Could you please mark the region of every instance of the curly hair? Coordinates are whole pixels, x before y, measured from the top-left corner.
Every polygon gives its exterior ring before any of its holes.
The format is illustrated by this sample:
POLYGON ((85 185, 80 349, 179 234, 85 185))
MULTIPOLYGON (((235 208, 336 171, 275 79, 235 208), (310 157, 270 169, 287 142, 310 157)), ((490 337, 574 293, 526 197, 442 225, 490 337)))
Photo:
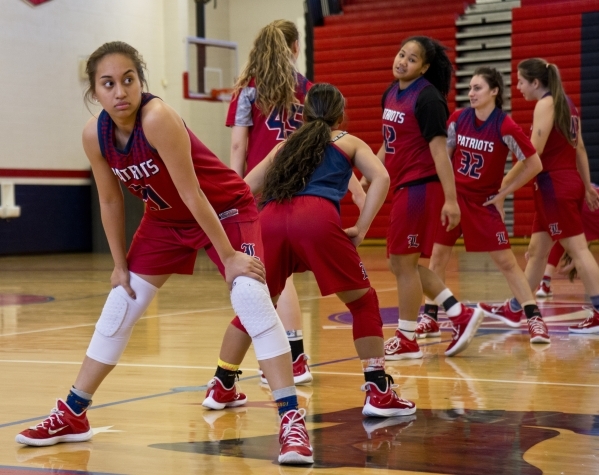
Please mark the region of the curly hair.
POLYGON ((315 170, 321 163, 324 157, 325 149, 331 140, 330 136, 332 128, 344 117, 345 99, 336 87, 326 83, 320 83, 314 85, 309 91, 305 99, 304 108, 304 124, 292 134, 278 151, 271 166, 266 174, 264 186, 260 203, 262 205, 271 200, 279 202, 290 199, 297 193, 304 189, 315 170))
POLYGON ((429 82, 435 86, 444 97, 447 97, 450 88, 453 70, 453 66, 446 52, 447 48, 437 41, 426 36, 412 36, 402 41, 401 45, 402 47, 409 42, 414 42, 418 43, 423 53, 423 64, 428 64, 429 66, 424 76, 429 82))
POLYGON ((268 115, 272 109, 285 110, 290 114, 292 104, 297 102, 295 98, 296 76, 292 46, 299 38, 299 33, 296 26, 292 22, 284 20, 276 20, 261 29, 250 52, 248 60, 234 86, 234 97, 254 78, 256 86, 256 103, 263 115, 268 115))
POLYGON ((554 125, 567 140, 570 145, 576 147, 576 136, 578 132, 571 130, 571 114, 570 109, 559 73, 557 66, 541 58, 531 58, 518 63, 518 71, 523 78, 529 82, 533 82, 536 78, 545 87, 549 89, 554 102, 554 125))

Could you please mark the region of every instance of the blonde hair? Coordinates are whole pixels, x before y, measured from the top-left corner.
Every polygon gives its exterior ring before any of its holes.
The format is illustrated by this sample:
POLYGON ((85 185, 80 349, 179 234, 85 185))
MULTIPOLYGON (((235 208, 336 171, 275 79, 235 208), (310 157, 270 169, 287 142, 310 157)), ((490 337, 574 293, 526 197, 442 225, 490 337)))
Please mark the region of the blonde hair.
POLYGON ((291 114, 291 105, 295 102, 296 74, 292 49, 293 44, 299 39, 299 33, 296 27, 292 22, 284 20, 277 20, 262 28, 256 38, 247 63, 244 67, 234 87, 234 96, 254 78, 256 86, 256 104, 264 115, 268 115, 273 108, 286 111, 291 114))
POLYGON ((522 61, 518 65, 518 70, 523 78, 529 82, 533 82, 537 78, 544 88, 548 88, 553 99, 554 107, 554 125, 564 136, 571 146, 576 146, 576 137, 577 131, 574 131, 574 137, 571 130, 571 112, 558 70, 557 66, 541 58, 533 58, 522 61))

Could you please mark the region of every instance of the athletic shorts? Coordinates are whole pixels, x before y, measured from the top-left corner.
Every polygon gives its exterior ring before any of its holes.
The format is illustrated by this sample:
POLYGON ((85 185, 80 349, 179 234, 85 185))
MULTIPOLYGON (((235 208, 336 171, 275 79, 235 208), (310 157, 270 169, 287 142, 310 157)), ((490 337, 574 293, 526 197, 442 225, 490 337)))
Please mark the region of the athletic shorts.
POLYGON ((535 216, 533 220, 532 233, 547 232, 554 241, 579 235, 584 233, 582 218, 582 207, 585 193, 584 186, 577 170, 560 170, 562 171, 541 173, 535 178, 534 191, 535 216))
POLYGON ((324 198, 306 195, 295 197, 290 201, 279 203, 272 201, 265 206, 260 215, 265 252, 266 277, 271 296, 279 295, 284 288, 286 279, 293 273, 299 273, 309 270, 313 272, 322 295, 328 295, 339 292, 366 288, 370 287, 369 279, 355 247, 343 230, 339 213, 333 202, 324 198))
POLYGON ((444 193, 440 182, 430 182, 424 184, 401 188, 394 193, 387 234, 387 254, 401 255, 418 253, 423 257, 430 257, 437 232, 437 227, 440 226, 441 213, 444 203, 444 193))
POLYGON ((447 246, 454 246, 458 238, 463 234, 465 247, 468 252, 491 252, 510 248, 507 230, 499 212, 493 205, 483 207, 483 203, 489 198, 485 197, 464 196, 458 192, 458 202, 461 213, 460 223, 455 228, 448 232, 445 226, 438 226, 435 243, 447 246))
MULTIPOLYGON (((143 219, 135 234, 127 256, 129 270, 137 274, 150 275, 183 274, 192 275, 198 249, 205 249, 209 257, 217 266, 220 272, 224 277, 224 267, 214 247, 204 232, 199 226, 185 227, 168 227, 154 223, 148 219, 143 219)), ((227 223, 225 219, 221 222, 231 244, 234 249, 255 257, 263 261, 264 251, 261 238, 260 220, 256 219, 252 221, 227 223)))

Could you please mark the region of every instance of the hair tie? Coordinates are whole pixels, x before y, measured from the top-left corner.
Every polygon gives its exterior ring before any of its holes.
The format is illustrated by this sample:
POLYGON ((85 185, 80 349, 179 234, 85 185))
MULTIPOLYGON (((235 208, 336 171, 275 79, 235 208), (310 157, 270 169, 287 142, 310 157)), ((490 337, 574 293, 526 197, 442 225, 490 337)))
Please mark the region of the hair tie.
POLYGON ((546 69, 549 68, 550 64, 548 61, 545 65, 546 69))

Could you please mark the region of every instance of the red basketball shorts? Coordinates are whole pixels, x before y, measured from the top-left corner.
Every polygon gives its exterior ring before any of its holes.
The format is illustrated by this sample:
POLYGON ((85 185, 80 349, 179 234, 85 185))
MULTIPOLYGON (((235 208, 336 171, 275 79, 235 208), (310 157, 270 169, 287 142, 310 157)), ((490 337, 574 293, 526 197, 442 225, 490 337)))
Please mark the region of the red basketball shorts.
MULTIPOLYGON (((185 227, 168 227, 159 225, 147 219, 143 219, 134 236, 127 258, 130 271, 141 275, 193 274, 194 267, 198 249, 204 248, 210 258, 217 266, 220 272, 224 277, 224 267, 209 239, 199 226, 185 227)), ((222 222, 223 227, 234 249, 263 260, 264 251, 261 238, 261 229, 258 219, 246 222, 222 222)))
POLYGON ((387 236, 387 254, 401 255, 419 253, 423 257, 430 257, 437 232, 437 228, 440 224, 441 213, 444 203, 444 194, 440 182, 431 182, 423 184, 402 188, 394 192, 387 236))
POLYGON ((584 230, 582 219, 582 207, 585 193, 582 181, 576 170, 561 170, 557 172, 548 172, 540 173, 536 178, 534 185, 534 193, 535 213, 533 221, 532 233, 547 232, 554 241, 582 234, 584 230))
POLYGON ((324 198, 313 196, 298 196, 289 201, 268 203, 260 214, 264 244, 267 283, 272 296, 279 295, 284 288, 286 279, 293 273, 299 273, 308 270, 313 272, 322 295, 327 295, 339 292, 367 288, 371 286, 362 263, 355 247, 343 230, 338 210, 332 202, 324 198))
POLYGON ((450 231, 446 231, 444 226, 439 226, 435 242, 446 246, 453 246, 459 237, 463 234, 465 247, 468 252, 489 252, 510 249, 507 229, 498 211, 493 205, 487 206, 482 205, 488 197, 465 196, 458 191, 458 202, 461 213, 460 224, 450 231))

